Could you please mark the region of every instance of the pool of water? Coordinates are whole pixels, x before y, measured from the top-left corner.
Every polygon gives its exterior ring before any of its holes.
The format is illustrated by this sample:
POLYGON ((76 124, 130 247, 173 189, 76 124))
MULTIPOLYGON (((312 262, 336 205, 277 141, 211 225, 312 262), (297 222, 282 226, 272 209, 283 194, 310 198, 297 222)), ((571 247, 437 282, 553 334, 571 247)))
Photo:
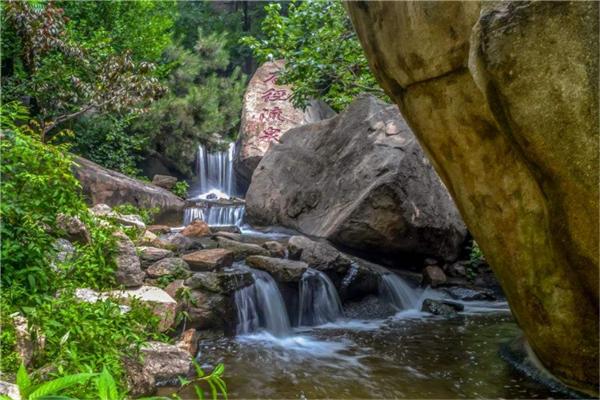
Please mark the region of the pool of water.
MULTIPOLYGON (((283 338, 262 332, 230 338, 202 340, 198 357, 199 363, 207 370, 222 362, 226 369, 224 376, 228 386, 229 399, 311 399, 315 398, 346 399, 388 398, 409 399, 494 398, 520 399, 539 398, 561 398, 561 394, 544 387, 512 369, 499 355, 499 347, 521 333, 505 303, 471 303, 457 319, 446 319, 412 311, 406 311, 386 320, 367 321, 355 320, 344 320, 313 328, 298 328, 283 338)), ((184 398, 197 399, 196 394, 191 390, 179 394, 184 398)), ((173 393, 174 388, 161 388, 159 394, 173 393)))

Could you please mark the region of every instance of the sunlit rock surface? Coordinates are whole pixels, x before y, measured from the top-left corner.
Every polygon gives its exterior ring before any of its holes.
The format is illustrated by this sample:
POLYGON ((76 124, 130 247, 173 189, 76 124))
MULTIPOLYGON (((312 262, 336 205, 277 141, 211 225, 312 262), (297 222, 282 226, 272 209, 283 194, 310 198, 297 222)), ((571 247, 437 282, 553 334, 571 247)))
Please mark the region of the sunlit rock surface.
POLYGON ((455 200, 465 221, 500 281, 513 312, 535 354, 550 371, 567 384, 598 389, 598 226, 598 127, 598 2, 458 2, 410 2, 361 1, 345 3, 372 68, 384 89, 395 101, 455 200))

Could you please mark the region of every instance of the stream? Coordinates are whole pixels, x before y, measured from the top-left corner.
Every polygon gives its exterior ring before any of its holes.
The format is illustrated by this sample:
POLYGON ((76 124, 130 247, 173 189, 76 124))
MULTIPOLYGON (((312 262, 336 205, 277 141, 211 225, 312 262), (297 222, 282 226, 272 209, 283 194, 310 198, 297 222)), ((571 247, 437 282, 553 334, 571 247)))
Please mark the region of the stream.
MULTIPOLYGON (((256 283, 235 293, 239 322, 236 336, 226 337, 200 331, 200 346, 197 361, 206 372, 222 362, 225 366, 225 378, 230 399, 306 399, 319 398, 342 399, 391 398, 421 399, 468 398, 567 398, 515 370, 499 354, 500 347, 521 334, 506 302, 461 302, 465 308, 456 318, 448 319, 419 311, 424 298, 443 299, 441 292, 413 288, 396 275, 383 275, 381 294, 400 311, 388 319, 372 320, 349 319, 345 317, 335 289, 325 274, 309 269, 299 284, 299 325, 316 325, 291 327, 285 304, 274 280, 266 272, 251 270, 256 283)), ((202 199, 206 191, 231 193, 231 162, 234 148, 217 156, 209 156, 201 146, 197 174, 209 182, 221 183, 199 187, 193 194, 202 199)), ((286 242, 289 237, 283 233, 265 232, 243 225, 243 210, 232 207, 227 211, 188 210, 189 218, 203 217, 212 225, 236 224, 241 227, 245 243, 261 244, 270 240, 286 242)), ((197 399, 195 391, 191 387, 179 393, 183 398, 197 399)), ((158 395, 169 395, 176 391, 175 387, 160 387, 158 395)), ((240 262, 235 268, 249 268, 240 262)))

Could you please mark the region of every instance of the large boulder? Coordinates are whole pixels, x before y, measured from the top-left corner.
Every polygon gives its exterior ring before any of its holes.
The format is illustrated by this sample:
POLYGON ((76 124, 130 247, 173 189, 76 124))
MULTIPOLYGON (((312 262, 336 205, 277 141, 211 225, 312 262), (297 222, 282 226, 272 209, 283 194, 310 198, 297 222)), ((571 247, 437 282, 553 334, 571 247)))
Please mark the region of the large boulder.
POLYGON ((337 244, 378 255, 414 254, 452 260, 456 258, 466 237, 467 231, 449 194, 423 152, 418 142, 395 106, 386 104, 369 95, 362 95, 337 116, 328 120, 291 129, 283 136, 278 144, 271 146, 255 172, 246 198, 247 218, 259 225, 280 225, 298 230, 306 235, 328 239, 337 244))
POLYGON ((157 248, 153 247, 139 247, 138 250, 139 256, 141 263, 141 268, 146 268, 155 263, 161 260, 166 258, 173 257, 174 253, 170 250, 157 248))
POLYGON ((304 124, 322 120, 334 116, 335 112, 322 101, 313 101, 305 111, 294 108, 289 99, 292 94, 291 86, 274 84, 278 74, 285 64, 285 60, 278 60, 264 64, 258 69, 250 81, 244 96, 241 125, 239 133, 238 150, 233 166, 247 185, 250 181, 253 173, 272 142, 277 141, 282 134, 291 128, 304 124))
POLYGON ((135 299, 151 309, 156 316, 160 317, 159 328, 161 331, 165 331, 172 327, 175 321, 176 314, 177 302, 165 291, 157 287, 149 286, 143 286, 139 288, 120 291, 114 291, 103 294, 103 297, 109 296, 121 299, 127 304, 135 299))
POLYGON ((182 235, 188 237, 202 237, 211 235, 211 230, 206 222, 200 219, 195 219, 179 233, 182 235))
POLYGON ((218 272, 209 271, 199 272, 195 273, 185 281, 185 285, 193 289, 203 290, 226 295, 230 294, 254 283, 254 279, 251 272, 246 269, 229 269, 231 270, 217 271, 218 272))
POLYGON ((103 204, 114 206, 128 203, 140 208, 146 208, 158 207, 159 211, 154 217, 156 223, 162 224, 181 225, 183 221, 183 213, 185 206, 185 201, 167 190, 151 184, 129 177, 125 175, 102 167, 88 160, 81 158, 76 158, 72 168, 75 176, 81 184, 83 193, 90 205, 103 204))
POLYGON ((234 255, 236 261, 240 261, 245 259, 249 256, 257 255, 258 256, 269 256, 269 251, 256 244, 244 243, 232 240, 222 237, 217 237, 218 245, 219 248, 226 249, 233 251, 234 255))
POLYGON ((182 258, 190 267, 193 271, 210 271, 219 270, 231 266, 234 261, 234 252, 227 249, 217 248, 219 249, 214 249, 200 250, 183 256, 182 258))
POLYGON ((468 227, 497 276, 513 313, 534 353, 549 371, 567 384, 597 392, 599 377, 599 240, 599 123, 598 114, 599 6, 597 2, 416 2, 359 1, 345 3, 373 72, 384 89, 397 104, 454 198, 468 227))
POLYGON ((144 358, 144 371, 150 375, 158 382, 163 382, 173 379, 177 379, 180 375, 182 378, 189 375, 192 367, 191 356, 187 351, 176 346, 159 342, 152 341, 145 344, 141 347, 140 351, 144 358))
POLYGON ((262 256, 251 256, 247 258, 246 262, 250 267, 267 272, 274 277, 275 280, 279 282, 299 282, 304 274, 308 270, 308 266, 305 262, 262 256))

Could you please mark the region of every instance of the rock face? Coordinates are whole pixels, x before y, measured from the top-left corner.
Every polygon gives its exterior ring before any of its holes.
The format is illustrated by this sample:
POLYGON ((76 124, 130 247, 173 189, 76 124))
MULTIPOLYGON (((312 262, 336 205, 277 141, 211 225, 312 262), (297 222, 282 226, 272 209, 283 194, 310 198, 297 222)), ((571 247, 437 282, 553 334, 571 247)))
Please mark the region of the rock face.
POLYGON ((73 170, 75 176, 81 184, 83 193, 91 205, 102 204, 113 206, 129 203, 140 208, 146 208, 159 207, 160 211, 154 217, 157 224, 181 225, 183 221, 183 213, 185 206, 185 201, 165 189, 141 181, 102 167, 88 160, 81 158, 76 158, 73 170))
POLYGON ((334 116, 335 112, 322 101, 313 101, 305 112, 294 108, 289 100, 292 93, 290 86, 275 84, 278 72, 285 64, 285 60, 278 60, 273 62, 269 62, 259 68, 250 81, 244 97, 241 126, 239 134, 238 152, 234 163, 234 167, 241 177, 249 183, 253 173, 272 141, 277 141, 282 134, 292 127, 325 119, 334 116))
POLYGON ((118 267, 116 273, 116 283, 128 287, 134 287, 142 285, 145 274, 141 269, 141 265, 139 257, 138 258, 136 247, 126 234, 120 231, 116 231, 111 236, 115 237, 117 249, 115 256, 115 260, 118 267))
POLYGON ((598 391, 599 232, 598 103, 598 2, 409 2, 362 1, 345 3, 367 56, 371 69, 384 89, 397 104, 454 198, 468 227, 497 276, 515 317, 535 354, 548 370, 567 384, 598 391))
POLYGON ((369 95, 362 95, 337 116, 328 120, 291 129, 281 139, 279 143, 271 146, 255 172, 246 198, 247 218, 260 225, 280 225, 297 230, 307 235, 328 239, 335 243, 359 250, 374 253, 398 254, 409 253, 452 260, 457 257, 467 232, 459 214, 449 194, 424 154, 419 144, 395 105, 388 105, 369 95))

